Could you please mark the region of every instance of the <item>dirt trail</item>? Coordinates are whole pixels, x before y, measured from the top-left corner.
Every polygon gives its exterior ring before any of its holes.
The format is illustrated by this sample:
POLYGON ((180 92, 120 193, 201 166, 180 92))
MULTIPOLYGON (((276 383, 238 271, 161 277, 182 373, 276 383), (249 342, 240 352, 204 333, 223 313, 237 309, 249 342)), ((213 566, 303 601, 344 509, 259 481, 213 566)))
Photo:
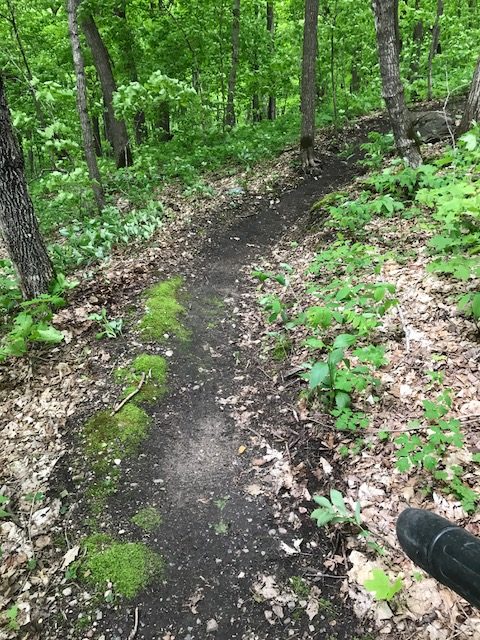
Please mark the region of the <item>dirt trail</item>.
MULTIPOLYGON (((299 555, 288 557, 279 549, 282 539, 289 544, 299 533, 279 529, 273 517, 272 507, 263 496, 253 497, 244 492, 244 486, 252 481, 249 462, 251 451, 242 456, 238 453, 239 446, 248 442, 248 435, 237 428, 221 400, 238 393, 241 376, 246 376, 254 386, 255 376, 236 345, 241 333, 235 321, 235 308, 248 285, 239 278, 240 269, 266 253, 300 216, 304 215, 315 200, 351 180, 355 171, 354 165, 329 154, 322 158, 322 176, 306 178, 299 187, 282 194, 274 205, 268 198, 258 199, 249 210, 243 209, 234 225, 214 238, 192 273, 188 268, 185 273, 189 295, 187 322, 193 337, 186 345, 178 345, 172 359, 169 382, 170 394, 151 411, 155 423, 139 458, 124 463, 121 487, 109 506, 116 531, 134 532, 129 518, 139 509, 149 504, 158 507, 164 522, 154 534, 146 534, 144 540, 167 561, 165 580, 152 587, 134 602, 105 613, 99 628, 109 640, 127 638, 133 623, 133 609, 139 606, 140 620, 136 640, 191 640, 215 637, 220 640, 298 638, 353 638, 357 636, 351 614, 340 604, 335 604, 335 629, 317 617, 311 627, 307 617, 293 614, 286 621, 273 625, 266 619, 264 607, 252 598, 252 585, 259 574, 272 575, 284 582, 301 571, 299 555)), ((270 410, 266 399, 265 412, 270 410)))

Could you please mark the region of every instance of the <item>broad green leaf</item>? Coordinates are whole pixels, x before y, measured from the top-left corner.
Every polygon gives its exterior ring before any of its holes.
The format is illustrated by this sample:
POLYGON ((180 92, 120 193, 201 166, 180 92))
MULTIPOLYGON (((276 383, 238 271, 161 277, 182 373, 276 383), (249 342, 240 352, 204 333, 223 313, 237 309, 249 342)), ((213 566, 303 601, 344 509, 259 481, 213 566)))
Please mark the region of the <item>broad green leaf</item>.
POLYGON ((349 394, 343 391, 337 391, 335 394, 335 402, 337 409, 342 410, 349 407, 351 403, 351 399, 349 394))
POLYGON ((41 342, 53 343, 57 343, 61 342, 64 338, 64 334, 52 326, 43 326, 36 329, 36 334, 35 340, 41 342))
POLYGON ((339 511, 340 515, 344 516, 348 516, 348 512, 345 504, 343 496, 341 492, 337 490, 332 488, 330 491, 330 498, 332 503, 339 511))
POLYGON ((324 526, 333 520, 335 516, 335 513, 326 509, 315 509, 311 514, 311 518, 316 521, 318 527, 324 526))
POLYGON ((480 320, 480 292, 474 295, 472 302, 472 312, 475 319, 480 320))
POLYGON ((321 362, 317 362, 312 368, 309 373, 309 388, 313 390, 320 386, 327 386, 329 378, 329 368, 327 363, 321 362))
POLYGON ((403 581, 399 576, 395 581, 391 582, 389 578, 383 570, 379 569, 373 569, 371 573, 371 579, 367 580, 364 585, 367 590, 373 593, 376 600, 381 600, 390 601, 403 587, 403 581))
POLYGON ((333 345, 333 349, 345 349, 353 345, 357 341, 357 337, 351 334, 339 334, 335 339, 333 345))

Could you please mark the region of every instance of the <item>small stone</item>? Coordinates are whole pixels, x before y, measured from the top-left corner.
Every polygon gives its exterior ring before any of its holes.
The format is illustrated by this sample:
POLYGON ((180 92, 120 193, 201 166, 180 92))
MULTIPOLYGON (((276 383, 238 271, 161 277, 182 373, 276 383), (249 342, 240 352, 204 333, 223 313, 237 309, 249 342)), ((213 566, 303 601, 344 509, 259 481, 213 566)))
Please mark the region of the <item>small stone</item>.
POLYGON ((72 588, 68 587, 62 591, 63 595, 68 597, 69 596, 72 594, 72 588))
POLYGON ((207 623, 206 629, 207 633, 215 633, 217 630, 218 632, 218 624, 215 619, 210 619, 207 623))

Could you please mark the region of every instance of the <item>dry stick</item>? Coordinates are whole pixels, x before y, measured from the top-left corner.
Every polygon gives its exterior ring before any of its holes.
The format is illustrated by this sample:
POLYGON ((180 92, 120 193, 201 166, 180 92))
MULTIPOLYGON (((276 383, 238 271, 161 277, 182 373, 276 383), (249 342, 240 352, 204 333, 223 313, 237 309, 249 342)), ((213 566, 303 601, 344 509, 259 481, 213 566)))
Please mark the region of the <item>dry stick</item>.
POLYGON ((138 394, 142 387, 145 381, 146 377, 145 371, 143 372, 139 383, 136 389, 133 391, 116 406, 113 410, 110 415, 111 417, 120 411, 123 406, 137 394, 138 394))
POLYGON ((409 353, 410 351, 410 338, 409 329, 406 323, 403 311, 400 306, 401 305, 397 305, 397 309, 404 333, 405 333, 406 343, 406 352, 409 353))
POLYGON ((135 612, 134 626, 129 636, 128 635, 128 640, 134 640, 135 636, 137 635, 139 622, 139 611, 138 607, 136 607, 135 612))

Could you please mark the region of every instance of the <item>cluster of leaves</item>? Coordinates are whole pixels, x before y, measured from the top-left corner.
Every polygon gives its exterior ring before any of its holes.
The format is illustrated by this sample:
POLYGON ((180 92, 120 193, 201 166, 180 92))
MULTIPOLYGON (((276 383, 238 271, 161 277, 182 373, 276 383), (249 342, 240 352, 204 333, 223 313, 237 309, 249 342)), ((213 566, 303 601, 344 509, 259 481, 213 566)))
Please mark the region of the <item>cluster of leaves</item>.
MULTIPOLYGON (((364 421, 350 411, 352 397, 375 387, 377 383, 372 371, 386 363, 384 348, 368 341, 368 337, 380 326, 382 318, 388 310, 397 304, 394 285, 387 283, 367 283, 360 280, 358 273, 368 268, 378 271, 383 260, 368 246, 339 240, 330 248, 319 253, 309 268, 307 276, 337 272, 346 274, 344 278, 331 280, 328 284, 308 281, 305 286, 306 296, 319 298, 323 304, 310 306, 294 314, 290 312, 288 303, 278 294, 267 294, 259 301, 268 314, 269 323, 280 322, 286 331, 294 332, 301 325, 308 332, 304 344, 314 356, 305 365, 301 377, 308 382, 308 394, 311 400, 321 398, 337 418, 337 426, 342 429, 355 431, 364 421), (350 333, 344 333, 344 327, 349 327, 350 333)), ((256 270, 253 275, 263 283, 272 280, 283 286, 288 292, 290 265, 282 265, 283 272, 276 274, 256 270)))
POLYGON ((3 291, 0 300, 1 305, 0 309, 5 315, 5 330, 0 345, 0 362, 4 362, 8 357, 22 356, 26 354, 31 344, 38 343, 56 344, 64 340, 64 334, 53 326, 52 321, 55 311, 65 305, 64 293, 76 285, 76 282, 68 282, 63 275, 59 273, 50 293, 42 295, 29 301, 21 301, 21 295, 14 280, 7 278, 0 279, 0 285, 3 291))
MULTIPOLYGON (((396 451, 396 467, 402 472, 408 472, 414 468, 423 468, 431 474, 434 480, 439 481, 445 485, 449 491, 458 496, 465 511, 470 512, 475 511, 480 496, 462 481, 465 471, 459 464, 448 464, 448 454, 455 449, 461 449, 465 446, 460 420, 446 418, 452 404, 452 400, 449 390, 444 390, 434 402, 427 400, 423 401, 425 427, 421 421, 414 421, 409 426, 410 431, 402 434, 395 439, 395 444, 399 447, 396 451)), ((480 460, 480 456, 475 454, 474 459, 480 460)))
MULTIPOLYGON (((378 216, 386 217, 400 214, 404 217, 422 220, 431 237, 427 244, 433 258, 428 266, 430 271, 467 282, 480 278, 480 185, 477 174, 472 168, 480 164, 480 127, 475 127, 459 139, 457 146, 449 149, 439 158, 418 168, 404 167, 399 160, 394 160, 383 170, 368 177, 363 183, 364 188, 355 199, 341 194, 335 197, 324 199, 314 206, 314 210, 328 214, 327 226, 347 232, 352 239, 362 239, 369 233, 368 224, 378 216)), ((459 308, 478 325, 480 321, 480 292, 469 288, 459 301, 459 308)), ((370 166, 378 166, 382 152, 388 148, 388 137, 376 133, 370 142, 364 145, 367 154, 366 163, 370 166)), ((352 259, 350 265, 355 265, 357 261, 352 259)), ((324 268, 320 260, 318 267, 324 268)))
POLYGON ((59 230, 60 235, 66 240, 61 243, 57 243, 50 246, 50 251, 57 268, 64 270, 77 266, 94 262, 108 257, 115 246, 128 244, 141 240, 148 240, 163 223, 163 206, 157 201, 150 201, 148 208, 123 213, 113 206, 106 207, 100 216, 92 218, 75 221, 59 230))
POLYGON ((354 503, 353 509, 348 508, 343 495, 338 489, 331 488, 329 498, 325 496, 314 496, 314 501, 318 507, 311 513, 311 517, 319 528, 331 524, 347 524, 354 528, 362 538, 366 540, 368 546, 383 555, 385 550, 374 539, 372 534, 363 524, 361 514, 361 506, 359 502, 354 503))
POLYGON ((180 115, 188 108, 201 108, 201 104, 197 93, 193 87, 185 82, 168 76, 157 70, 143 83, 136 81, 129 84, 120 86, 114 96, 113 102, 116 113, 119 117, 133 117, 140 111, 154 115, 158 113, 160 109, 166 107, 180 115))

